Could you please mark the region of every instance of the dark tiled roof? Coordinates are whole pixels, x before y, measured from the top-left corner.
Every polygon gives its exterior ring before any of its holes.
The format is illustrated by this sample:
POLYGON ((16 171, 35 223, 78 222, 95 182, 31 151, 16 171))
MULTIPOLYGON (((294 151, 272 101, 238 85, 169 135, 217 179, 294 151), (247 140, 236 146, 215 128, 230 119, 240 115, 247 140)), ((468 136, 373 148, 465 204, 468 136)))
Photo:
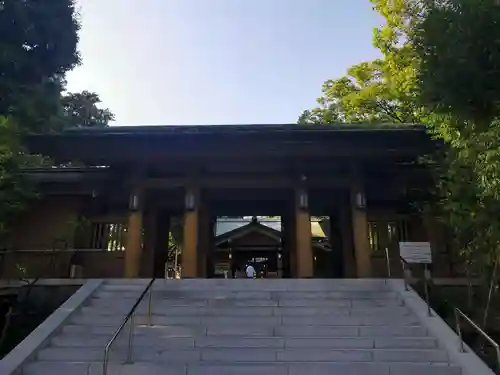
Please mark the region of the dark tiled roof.
POLYGON ((91 134, 114 135, 152 134, 193 133, 207 134, 208 133, 231 133, 282 132, 300 132, 305 131, 310 132, 323 131, 327 132, 338 131, 411 131, 425 131, 425 126, 417 124, 344 124, 340 124, 309 125, 287 124, 270 124, 216 125, 157 125, 139 126, 135 125, 127 126, 112 126, 104 128, 71 128, 64 131, 59 135, 76 135, 91 134))

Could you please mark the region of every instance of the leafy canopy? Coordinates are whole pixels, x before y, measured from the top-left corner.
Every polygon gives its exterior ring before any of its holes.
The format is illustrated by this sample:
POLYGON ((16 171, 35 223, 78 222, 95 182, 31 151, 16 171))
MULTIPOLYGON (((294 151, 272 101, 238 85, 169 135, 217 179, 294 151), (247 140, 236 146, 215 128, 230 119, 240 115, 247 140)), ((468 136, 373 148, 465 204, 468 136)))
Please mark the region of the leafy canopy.
POLYGON ((19 171, 26 166, 40 165, 47 162, 46 158, 30 155, 19 140, 19 135, 28 132, 58 132, 66 127, 81 126, 107 126, 114 116, 108 109, 101 109, 97 106, 100 102, 98 95, 87 91, 77 94, 62 94, 65 89, 65 74, 80 63, 80 58, 77 48, 79 24, 78 17, 73 0, 0 0, 0 100, 0 240, 4 240, 18 214, 26 208, 31 198, 37 197, 34 191, 20 176, 19 171))
POLYGON ((496 0, 372 0, 373 8, 385 18, 385 24, 374 30, 374 46, 378 48, 382 57, 373 61, 363 62, 348 69, 345 76, 324 82, 318 108, 302 112, 298 123, 378 123, 382 122, 427 124, 432 136, 442 139, 448 145, 440 155, 431 155, 429 167, 435 176, 436 187, 433 200, 429 204, 433 214, 441 217, 451 230, 459 248, 484 264, 490 264, 500 251, 500 229, 496 212, 500 211, 500 121, 499 116, 500 48, 500 3, 496 0))
POLYGON ((378 48, 382 54, 382 58, 367 62, 362 62, 349 68, 346 75, 337 79, 328 80, 323 84, 321 97, 317 99, 319 106, 311 110, 304 111, 299 118, 298 122, 304 124, 310 123, 327 124, 343 122, 348 123, 420 123, 426 115, 417 100, 416 85, 416 76, 418 65, 418 57, 412 43, 411 36, 413 31, 412 27, 417 9, 410 6, 410 2, 395 0, 391 2, 384 0, 372 0, 373 6, 386 20, 386 24, 374 30, 374 46, 378 48))

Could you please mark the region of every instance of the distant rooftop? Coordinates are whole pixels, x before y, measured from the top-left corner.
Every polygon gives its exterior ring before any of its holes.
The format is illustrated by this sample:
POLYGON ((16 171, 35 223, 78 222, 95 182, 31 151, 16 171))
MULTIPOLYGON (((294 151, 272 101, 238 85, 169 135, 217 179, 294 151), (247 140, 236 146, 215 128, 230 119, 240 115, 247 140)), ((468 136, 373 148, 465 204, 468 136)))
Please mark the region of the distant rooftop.
MULTIPOLYGON (((245 217, 241 218, 218 218, 216 226, 216 235, 217 237, 247 225, 252 222, 252 217, 245 217)), ((277 218, 276 219, 272 218, 258 217, 258 223, 280 232, 281 232, 281 220, 277 218)), ((326 237, 326 236, 318 220, 311 220, 311 233, 313 237, 326 237)))

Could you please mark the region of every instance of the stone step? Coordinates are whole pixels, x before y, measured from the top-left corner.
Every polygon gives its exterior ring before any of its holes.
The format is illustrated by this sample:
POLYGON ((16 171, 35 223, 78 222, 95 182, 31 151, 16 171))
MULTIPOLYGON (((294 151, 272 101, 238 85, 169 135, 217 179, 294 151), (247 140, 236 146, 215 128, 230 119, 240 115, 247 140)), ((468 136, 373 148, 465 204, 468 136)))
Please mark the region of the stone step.
MULTIPOLYGON (((230 363, 245 362, 359 362, 394 362, 449 363, 448 355, 445 351, 436 349, 339 349, 311 348, 289 349, 259 348, 204 348, 167 350, 155 349, 149 347, 133 346, 132 361, 159 363, 172 363, 189 364, 206 361, 230 363)), ((38 359, 42 361, 101 361, 103 357, 103 349, 85 348, 64 348, 50 347, 42 350, 38 353, 38 359)), ((126 360, 126 348, 117 347, 111 350, 110 358, 114 360, 126 360)))
MULTIPOLYGON (((204 335, 213 336, 232 336, 273 337, 302 337, 311 338, 322 337, 326 338, 347 337, 424 337, 428 336, 427 328, 420 326, 391 326, 361 327, 339 326, 286 326, 268 327, 240 326, 236 325, 228 326, 223 325, 206 327, 196 326, 160 326, 162 325, 151 326, 137 325, 134 331, 135 336, 154 334, 164 337, 196 337, 204 335)), ((119 321, 115 326, 96 326, 78 325, 72 324, 62 327, 62 332, 66 334, 87 335, 102 335, 111 337, 119 325, 119 321)))
MULTIPOLYGON (((275 292, 253 291, 248 291, 228 292, 212 290, 196 291, 185 291, 181 292, 173 291, 161 291, 153 289, 152 294, 153 298, 162 299, 224 299, 270 299, 277 300, 310 299, 308 300, 323 299, 339 300, 348 299, 375 300, 381 300, 394 299, 398 298, 397 293, 388 291, 370 292, 355 291, 355 292, 275 292)), ((127 289, 115 291, 107 289, 104 287, 97 291, 94 295, 99 298, 137 298, 142 292, 142 290, 131 290, 127 289)))
MULTIPOLYGON (((405 364, 393 363, 389 364, 383 363, 357 363, 307 364, 299 363, 286 365, 282 364, 239 364, 235 365, 205 364, 189 365, 189 366, 170 364, 168 366, 146 363, 122 364, 110 363, 108 369, 108 375, 253 375, 257 374, 264 375, 370 375, 461 375, 460 369, 456 367, 431 364, 421 364, 411 363, 405 364)), ((24 370, 24 375, 102 375, 102 363, 63 362, 58 363, 50 362, 35 362, 27 365, 24 370)))
MULTIPOLYGON (((211 306, 258 307, 329 307, 333 308, 338 307, 370 308, 383 307, 388 308, 402 306, 402 301, 395 299, 383 299, 379 300, 361 299, 286 299, 282 300, 266 299, 228 299, 224 298, 216 299, 190 299, 186 298, 168 299, 153 298, 153 306, 164 308, 171 306, 189 306, 194 307, 211 306)), ((114 296, 100 297, 96 297, 90 300, 87 306, 98 306, 103 308, 108 307, 125 306, 130 309, 134 304, 139 296, 135 296, 132 298, 117 298, 112 294, 114 296)), ((148 304, 147 296, 141 304, 148 304)))
MULTIPOLYGON (((172 316, 152 315, 151 320, 152 324, 165 325, 187 325, 191 326, 236 325, 269 326, 273 327, 282 325, 301 326, 372 326, 389 325, 396 320, 396 324, 400 326, 419 325, 419 318, 410 315, 397 317, 391 316, 310 316, 172 316)), ((115 326, 120 323, 121 317, 111 315, 89 314, 82 314, 80 313, 71 318, 72 323, 94 326, 115 326)), ((135 320, 137 324, 148 324, 148 317, 145 315, 136 315, 135 320)))
MULTIPOLYGON (((72 362, 68 361, 54 362, 48 362, 40 361, 27 364, 23 369, 23 375, 102 375, 102 362, 72 362)), ((121 364, 113 363, 109 363, 108 368, 108 375, 186 375, 187 366, 176 364, 163 365, 147 363, 121 364)), ((288 368, 282 367, 286 370, 288 368)))
MULTIPOLYGON (((169 306, 166 304, 158 305, 152 304, 152 310, 153 314, 159 316, 262 316, 345 316, 349 315, 356 316, 390 316, 396 318, 408 315, 412 312, 405 307, 374 307, 369 309, 345 307, 241 307, 229 306, 225 307, 205 306, 169 306)), ((131 307, 126 305, 111 306, 105 309, 100 306, 84 306, 81 311, 83 314, 98 315, 104 316, 120 314, 124 316, 130 311, 131 307)), ((148 310, 148 303, 143 303, 136 309, 137 313, 146 313, 148 310)))
MULTIPOLYGON (((395 295, 394 291, 385 286, 381 287, 377 286, 363 287, 348 285, 333 284, 314 287, 310 285, 285 283, 280 286, 268 282, 248 282, 242 287, 236 287, 232 284, 220 285, 209 284, 196 287, 191 287, 185 283, 164 283, 156 281, 151 289, 158 292, 175 295, 184 294, 200 294, 204 295, 231 294, 244 294, 248 293, 252 294, 295 295, 300 295, 311 294, 315 296, 310 298, 332 295, 337 293, 350 294, 362 293, 367 294, 387 293, 395 295)), ((99 289, 100 291, 123 292, 141 292, 146 289, 146 284, 139 285, 127 284, 122 285, 105 283, 99 289)))
MULTIPOLYGON (((189 337, 166 337, 151 334, 149 335, 142 335, 134 338, 134 346, 151 347, 159 350, 164 349, 204 348, 208 347, 229 348, 319 348, 346 349, 411 349, 429 349, 438 348, 436 340, 429 337, 408 337, 404 338, 382 337, 374 338, 362 337, 314 338, 250 337, 205 336, 189 337)), ((102 335, 92 336, 72 335, 65 334, 54 337, 51 342, 53 346, 57 347, 104 348, 111 337, 102 335)), ((117 339, 115 345, 122 346, 127 345, 128 335, 124 334, 117 339)))
MULTIPOLYGON (((245 279, 194 279, 172 280, 159 279, 154 282, 153 288, 157 289, 166 290, 208 290, 206 289, 233 291, 249 290, 262 291, 365 291, 370 291, 389 290, 385 280, 381 279, 272 279, 255 279, 251 280, 245 279)), ((146 279, 137 280, 123 279, 106 280, 104 286, 121 287, 146 286, 150 280, 146 279)))
MULTIPOLYGON (((366 327, 326 326, 328 327, 316 326, 281 326, 274 329, 275 336, 282 337, 308 337, 312 338, 319 337, 388 337, 424 337, 428 335, 427 329, 421 326, 388 326, 366 327)), ((210 333, 210 330, 206 331, 210 333)))

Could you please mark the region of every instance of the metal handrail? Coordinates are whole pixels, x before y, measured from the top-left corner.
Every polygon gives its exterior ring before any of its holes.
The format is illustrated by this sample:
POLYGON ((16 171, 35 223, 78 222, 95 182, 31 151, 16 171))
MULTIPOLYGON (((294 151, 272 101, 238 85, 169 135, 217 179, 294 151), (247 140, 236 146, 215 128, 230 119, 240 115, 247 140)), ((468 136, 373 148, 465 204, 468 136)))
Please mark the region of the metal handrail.
POLYGON ((133 341, 134 325, 134 318, 136 310, 149 290, 148 320, 148 325, 151 325, 151 317, 152 295, 152 287, 154 283, 155 279, 154 277, 148 284, 137 300, 124 319, 122 323, 113 335, 106 345, 104 351, 103 364, 102 375, 107 375, 107 370, 109 359, 110 350, 113 344, 116 340, 126 325, 129 320, 130 322, 130 327, 129 332, 127 354, 127 358, 126 362, 129 363, 131 359, 133 341))
POLYGON ((458 308, 455 307, 454 311, 455 315, 457 334, 458 332, 460 343, 460 348, 461 352, 465 352, 465 348, 464 343, 462 331, 460 327, 460 316, 464 318, 470 325, 488 341, 495 349, 497 357, 497 365, 500 369, 500 345, 494 340, 484 331, 470 318, 463 312, 458 308))
POLYGON ((406 271, 406 267, 404 266, 409 266, 409 264, 404 258, 400 256, 400 260, 403 274, 403 277, 405 289, 407 291, 409 291, 409 283, 407 279, 406 271))
MULTIPOLYGON (((428 281, 428 271, 427 264, 425 264, 424 277, 424 287, 425 301, 427 306, 427 310, 428 316, 432 316, 432 311, 430 303, 430 297, 428 281)), ((408 291, 410 290, 406 272, 406 266, 410 265, 404 258, 400 256, 401 265, 402 267, 405 290, 408 291)))

